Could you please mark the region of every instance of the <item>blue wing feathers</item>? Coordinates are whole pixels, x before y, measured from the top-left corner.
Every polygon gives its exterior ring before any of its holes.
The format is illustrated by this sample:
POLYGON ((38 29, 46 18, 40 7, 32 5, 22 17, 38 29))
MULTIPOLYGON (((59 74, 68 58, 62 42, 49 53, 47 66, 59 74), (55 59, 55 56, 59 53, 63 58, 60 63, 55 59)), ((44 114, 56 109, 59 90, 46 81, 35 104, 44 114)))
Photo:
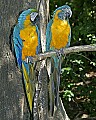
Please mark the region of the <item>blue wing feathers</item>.
POLYGON ((36 54, 39 54, 41 51, 41 44, 40 37, 40 33, 38 28, 36 24, 36 31, 38 35, 38 45, 36 50, 36 54))
POLYGON ((50 48, 50 44, 52 36, 51 29, 51 27, 53 20, 50 20, 47 26, 46 37, 46 50, 47 52, 50 48))
POLYGON ((18 25, 17 24, 14 28, 13 35, 13 39, 16 45, 16 42, 18 45, 18 42, 20 46, 18 47, 22 47, 23 43, 21 38, 20 37, 20 29, 18 25), (17 41, 17 39, 18 39, 18 40, 17 41))
POLYGON ((14 27, 13 36, 14 45, 16 57, 17 59, 18 66, 21 68, 22 54, 22 41, 19 35, 20 31, 20 27, 19 29, 18 25, 14 27))
POLYGON ((28 9, 28 10, 23 11, 20 15, 18 19, 18 24, 20 28, 21 28, 25 27, 23 25, 26 18, 26 15, 30 14, 32 11, 32 9, 28 9))

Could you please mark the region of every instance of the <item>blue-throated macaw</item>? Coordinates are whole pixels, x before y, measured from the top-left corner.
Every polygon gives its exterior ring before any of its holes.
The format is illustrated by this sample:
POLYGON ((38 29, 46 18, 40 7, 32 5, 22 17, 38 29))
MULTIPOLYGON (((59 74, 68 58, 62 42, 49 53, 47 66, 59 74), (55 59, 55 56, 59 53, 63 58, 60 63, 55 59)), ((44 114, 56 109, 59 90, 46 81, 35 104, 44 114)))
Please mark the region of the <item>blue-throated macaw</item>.
POLYGON ((27 62, 26 60, 28 57, 32 57, 39 53, 41 48, 40 43, 40 36, 38 28, 35 21, 38 15, 37 11, 34 9, 29 9, 24 11, 20 14, 20 15, 18 19, 18 21, 15 27, 14 26, 13 37, 14 47, 17 61, 18 65, 21 70, 24 82, 25 89, 26 93, 27 99, 31 113, 32 113, 32 105, 35 89, 35 83, 36 81, 34 79, 35 75, 34 70, 34 63, 27 62))
MULTIPOLYGON (((59 49, 59 51, 66 47, 70 46, 71 34, 71 28, 69 23, 69 19, 72 15, 72 13, 71 9, 68 5, 64 5, 58 8, 54 11, 53 17, 49 22, 47 26, 46 35, 46 51, 54 50, 58 51, 59 49)), ((55 111, 53 110, 54 108, 54 103, 58 108, 59 101, 58 103, 59 96, 59 92, 60 76, 61 64, 60 60, 61 58, 58 53, 58 55, 56 56, 52 56, 51 63, 49 58, 47 63, 48 65, 48 67, 47 67, 50 80, 50 108, 51 114, 52 116, 52 111, 55 111), (55 96, 53 95, 55 92, 55 96), (54 65, 53 63, 54 61, 54 65)))

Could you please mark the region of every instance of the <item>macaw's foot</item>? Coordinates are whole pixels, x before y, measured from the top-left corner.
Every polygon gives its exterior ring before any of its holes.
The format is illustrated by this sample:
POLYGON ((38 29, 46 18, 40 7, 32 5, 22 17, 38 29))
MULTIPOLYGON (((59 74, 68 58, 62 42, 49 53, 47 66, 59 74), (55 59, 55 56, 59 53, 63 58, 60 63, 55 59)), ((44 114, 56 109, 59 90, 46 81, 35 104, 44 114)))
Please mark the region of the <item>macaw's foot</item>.
POLYGON ((57 50, 55 50, 57 58, 60 59, 61 55, 61 54, 60 50, 55 49, 57 50))
POLYGON ((64 55, 64 48, 61 48, 60 51, 61 55, 64 55))
POLYGON ((57 57, 60 58, 62 54, 63 57, 64 55, 64 48, 59 49, 61 50, 55 50, 56 52, 57 57))
POLYGON ((28 58, 27 56, 25 61, 28 63, 33 63, 33 57, 32 56, 28 56, 28 58))
POLYGON ((65 59, 66 56, 66 54, 64 54, 64 50, 65 50, 65 48, 61 48, 60 50, 55 50, 57 58, 60 60, 61 59, 61 62, 62 60, 65 59), (61 56, 63 56, 61 57, 61 56), (63 57, 64 57, 64 58, 63 57), (62 59, 61 58, 62 58, 62 59))
POLYGON ((61 48, 60 51, 61 55, 64 57, 66 57, 66 54, 64 52, 65 48, 61 48))

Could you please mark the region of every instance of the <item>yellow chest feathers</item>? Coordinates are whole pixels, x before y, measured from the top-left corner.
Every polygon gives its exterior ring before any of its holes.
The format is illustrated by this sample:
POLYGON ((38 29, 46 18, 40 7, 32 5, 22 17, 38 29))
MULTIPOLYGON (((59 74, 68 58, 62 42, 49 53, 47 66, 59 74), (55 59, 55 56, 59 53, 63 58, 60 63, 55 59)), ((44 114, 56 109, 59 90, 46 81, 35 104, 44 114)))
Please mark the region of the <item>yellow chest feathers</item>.
POLYGON ((54 47, 55 49, 59 49, 65 47, 67 45, 68 41, 68 37, 70 33, 70 26, 66 20, 61 20, 57 17, 57 13, 54 17, 53 23, 51 27, 52 37, 50 47, 54 47))
POLYGON ((20 31, 20 37, 23 41, 22 55, 22 59, 24 60, 27 56, 35 56, 36 54, 36 49, 38 45, 38 38, 36 30, 36 27, 34 26, 29 26, 31 25, 28 26, 20 31))

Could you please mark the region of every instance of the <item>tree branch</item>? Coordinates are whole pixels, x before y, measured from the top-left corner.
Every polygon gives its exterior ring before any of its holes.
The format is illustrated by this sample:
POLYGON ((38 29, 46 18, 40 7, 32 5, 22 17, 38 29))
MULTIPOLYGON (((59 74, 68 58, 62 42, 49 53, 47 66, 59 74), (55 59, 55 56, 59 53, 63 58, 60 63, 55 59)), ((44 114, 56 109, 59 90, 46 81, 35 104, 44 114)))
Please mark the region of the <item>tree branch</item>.
MULTIPOLYGON (((96 44, 92 44, 94 45, 89 45, 75 46, 67 48, 64 48, 63 52, 62 50, 63 54, 68 54, 76 52, 80 52, 91 51, 96 51, 96 44)), ((32 61, 33 59, 33 62, 42 60, 47 58, 48 57, 53 57, 51 56, 56 55, 56 51, 49 51, 51 52, 41 53, 42 54, 37 55, 34 57, 33 57, 32 61)), ((60 51, 59 50, 59 52, 60 52, 60 51)))

